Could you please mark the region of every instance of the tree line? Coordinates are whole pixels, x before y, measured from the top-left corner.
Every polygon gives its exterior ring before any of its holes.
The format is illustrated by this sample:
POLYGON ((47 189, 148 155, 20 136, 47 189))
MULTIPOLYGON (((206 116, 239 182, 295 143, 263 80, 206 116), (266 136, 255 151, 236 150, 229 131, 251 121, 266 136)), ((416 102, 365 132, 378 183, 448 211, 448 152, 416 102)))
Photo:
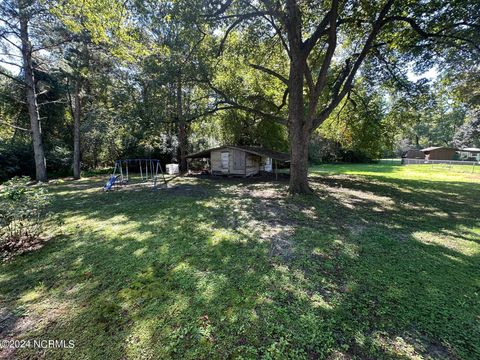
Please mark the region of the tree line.
POLYGON ((479 137, 479 72, 477 60, 480 50, 478 13, 480 4, 463 1, 310 1, 252 1, 244 0, 160 2, 156 1, 80 0, 5 0, 0 5, 0 116, 0 161, 4 163, 4 174, 24 160, 33 162, 37 181, 46 181, 48 168, 72 169, 74 178, 80 178, 81 166, 95 168, 117 157, 154 156, 169 161, 176 159, 184 171, 188 152, 220 143, 260 145, 291 152, 290 190, 295 193, 308 193, 308 163, 314 149, 325 160, 327 153, 352 152, 374 158, 407 146, 418 147, 427 143, 475 146, 479 137), (437 69, 435 81, 411 80, 412 74, 437 69), (26 153, 31 145, 33 157, 26 153))

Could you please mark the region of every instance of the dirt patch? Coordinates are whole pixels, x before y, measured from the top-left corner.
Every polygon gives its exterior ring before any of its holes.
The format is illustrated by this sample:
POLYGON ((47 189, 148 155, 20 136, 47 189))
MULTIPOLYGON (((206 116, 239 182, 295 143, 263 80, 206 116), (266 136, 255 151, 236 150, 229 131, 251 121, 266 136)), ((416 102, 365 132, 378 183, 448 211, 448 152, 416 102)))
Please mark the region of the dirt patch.
POLYGON ((382 333, 374 335, 377 344, 388 353, 392 353, 396 355, 414 359, 432 359, 447 360, 458 359, 448 348, 424 335, 405 333, 397 335, 393 334, 384 334, 382 333))
MULTIPOLYGON (((6 308, 0 308, 0 339, 4 341, 15 340, 17 336, 34 327, 34 323, 31 319, 24 317, 19 317, 15 315, 6 308)), ((0 359, 13 359, 16 350, 12 347, 5 347, 0 349, 0 359)))
MULTIPOLYGON (((26 307, 20 307, 15 310, 0 306, 0 340, 18 340, 22 338, 28 339, 28 335, 34 332, 38 333, 47 328, 53 326, 68 314, 72 314, 71 303, 57 302, 53 303, 46 299, 45 302, 36 303, 26 307)), ((8 347, 0 350, 0 359, 13 359, 16 350, 8 347)))
MULTIPOLYGON (((349 355, 342 352, 338 350, 334 350, 327 359, 330 360, 349 360, 353 358, 349 355)), ((318 356, 317 358, 319 358, 318 356)))
POLYGON ((230 194, 238 198, 236 208, 242 208, 242 212, 243 225, 259 235, 260 240, 270 244, 269 255, 273 258, 289 261, 293 258, 295 250, 293 239, 297 222, 291 215, 288 203, 288 195, 284 186, 277 187, 273 184, 267 184, 264 183, 245 186, 244 184, 234 187, 230 187, 226 190, 230 194), (244 199, 252 200, 244 204, 244 199))
POLYGON ((287 173, 280 173, 276 176, 275 174, 269 173, 264 173, 256 175, 247 177, 229 175, 221 175, 199 174, 191 174, 184 177, 203 179, 210 180, 220 182, 218 181, 231 182, 237 182, 240 180, 244 183, 256 183, 276 181, 286 182, 290 179, 290 175, 287 173))
POLYGON ((40 237, 36 238, 24 237, 17 240, 12 240, 0 242, 0 259, 3 261, 7 261, 18 255, 32 251, 38 250, 44 246, 46 242, 52 239, 52 237, 40 237))
POLYGON ((346 225, 345 224, 345 228, 354 236, 362 234, 367 228, 367 226, 366 224, 356 223, 350 223, 346 225))
POLYGON ((163 191, 170 195, 176 196, 199 197, 206 197, 209 195, 208 191, 201 186, 197 185, 183 184, 176 185, 170 185, 166 188, 162 187, 159 187, 158 190, 163 191))
POLYGON ((4 338, 9 331, 13 328, 17 320, 17 317, 13 315, 14 314, 10 312, 3 308, 0 308, 0 338, 4 338))
POLYGON ((281 225, 278 224, 270 226, 267 230, 263 232, 261 237, 265 240, 269 241, 271 245, 270 248, 270 256, 280 258, 285 261, 291 260, 294 255, 294 247, 293 243, 292 238, 294 231, 293 227, 289 226, 281 225))
POLYGON ((273 201, 278 201, 282 200, 286 197, 286 193, 280 189, 270 187, 266 187, 265 183, 259 186, 257 185, 248 187, 247 189, 244 189, 244 194, 249 196, 255 199, 273 201))

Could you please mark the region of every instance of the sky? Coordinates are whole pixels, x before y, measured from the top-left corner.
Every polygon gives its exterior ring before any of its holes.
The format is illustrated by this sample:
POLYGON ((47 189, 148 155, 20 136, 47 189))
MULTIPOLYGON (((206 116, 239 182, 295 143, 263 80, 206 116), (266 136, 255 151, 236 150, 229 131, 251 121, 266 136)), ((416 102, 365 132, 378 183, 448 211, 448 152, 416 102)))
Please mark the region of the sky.
MULTIPOLYGON (((17 63, 21 64, 19 55, 21 55, 15 48, 11 47, 7 50, 15 55, 13 57, 7 56, 3 54, 0 54, 0 64, 14 75, 19 74, 20 68, 17 66, 12 65, 3 63, 2 60, 4 60, 8 62, 17 63)), ((430 80, 435 80, 438 76, 438 70, 435 66, 423 73, 419 74, 414 73, 413 68, 413 64, 409 68, 407 72, 407 76, 410 81, 415 82, 423 78, 430 80)))
POLYGON ((438 71, 436 67, 432 67, 432 68, 428 70, 428 71, 421 74, 415 74, 410 68, 407 72, 407 76, 410 81, 415 82, 423 78, 425 78, 428 80, 434 80, 436 79, 438 75, 438 71))

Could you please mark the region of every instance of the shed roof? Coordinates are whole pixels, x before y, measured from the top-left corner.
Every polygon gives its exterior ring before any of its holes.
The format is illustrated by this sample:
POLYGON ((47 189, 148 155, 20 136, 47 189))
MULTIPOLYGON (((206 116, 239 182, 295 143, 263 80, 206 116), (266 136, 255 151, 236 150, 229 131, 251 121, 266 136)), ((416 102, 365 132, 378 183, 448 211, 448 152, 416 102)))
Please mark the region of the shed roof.
POLYGON ((457 149, 449 147, 446 147, 439 146, 435 147, 429 147, 419 150, 423 152, 436 150, 438 149, 442 149, 457 150, 457 149))
POLYGON ((406 151, 402 154, 402 157, 407 158, 409 158, 417 156, 424 156, 423 152, 417 149, 410 149, 406 151))
POLYGON ((208 157, 212 151, 221 149, 228 148, 239 150, 256 155, 264 157, 269 157, 276 160, 284 162, 290 161, 290 155, 287 153, 276 151, 261 147, 251 146, 240 146, 227 145, 209 149, 187 155, 186 158, 201 158, 208 157))
POLYGON ((472 147, 473 148, 466 148, 460 149, 460 151, 471 152, 480 152, 480 148, 476 148, 472 147))

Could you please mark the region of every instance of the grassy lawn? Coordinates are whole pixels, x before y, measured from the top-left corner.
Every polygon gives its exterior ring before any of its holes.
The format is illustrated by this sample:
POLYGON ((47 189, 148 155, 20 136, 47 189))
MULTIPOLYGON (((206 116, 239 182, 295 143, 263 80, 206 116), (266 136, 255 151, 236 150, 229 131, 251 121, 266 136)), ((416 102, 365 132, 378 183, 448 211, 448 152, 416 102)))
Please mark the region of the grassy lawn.
POLYGON ((480 359, 480 174, 418 166, 381 165, 324 165, 311 167, 311 182, 317 196, 291 197, 286 194, 286 183, 235 179, 216 180, 184 178, 174 180, 175 188, 159 190, 132 188, 106 193, 101 190, 105 179, 91 178, 76 182, 64 181, 49 185, 54 197, 53 211, 61 222, 52 222, 48 233, 54 237, 43 248, 0 265, 0 339, 74 339, 75 349, 0 351, 0 357, 62 359, 215 358, 314 359, 480 359))

